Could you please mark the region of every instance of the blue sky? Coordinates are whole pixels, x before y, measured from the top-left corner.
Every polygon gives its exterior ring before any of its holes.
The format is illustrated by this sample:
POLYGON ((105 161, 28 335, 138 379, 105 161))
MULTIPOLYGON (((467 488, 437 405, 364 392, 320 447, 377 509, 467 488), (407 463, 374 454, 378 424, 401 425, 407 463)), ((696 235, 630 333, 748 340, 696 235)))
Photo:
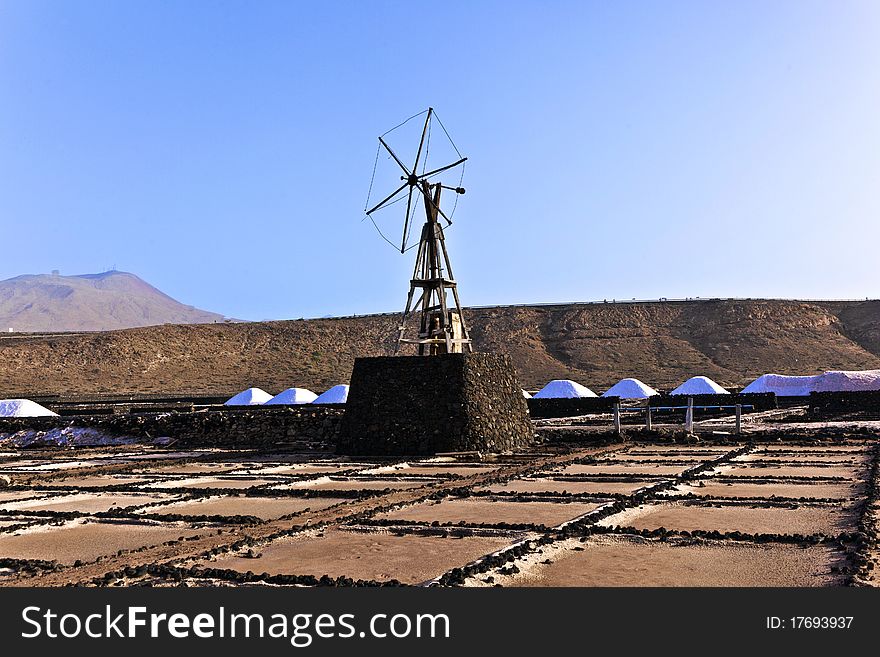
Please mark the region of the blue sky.
POLYGON ((395 253, 362 218, 379 133, 432 105, 468 160, 465 188, 447 239, 465 305, 693 296, 876 298, 880 287, 880 3, 870 1, 668 2, 137 2, 0 0, 0 278, 59 269, 69 274, 116 268, 132 271, 183 302, 244 319, 289 318, 401 310, 414 255, 395 253))

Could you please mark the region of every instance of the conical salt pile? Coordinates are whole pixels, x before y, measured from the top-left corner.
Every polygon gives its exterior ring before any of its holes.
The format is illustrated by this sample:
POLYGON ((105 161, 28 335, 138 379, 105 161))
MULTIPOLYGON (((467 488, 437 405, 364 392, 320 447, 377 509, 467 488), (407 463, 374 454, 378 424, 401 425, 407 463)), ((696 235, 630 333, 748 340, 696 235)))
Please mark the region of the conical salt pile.
POLYGON ((265 403, 272 399, 272 395, 259 388, 254 387, 241 392, 226 401, 224 405, 232 406, 255 405, 260 405, 265 403))
POLYGON ((534 396, 534 398, 573 398, 596 397, 598 396, 588 388, 576 382, 569 380, 553 380, 546 385, 538 392, 534 396))
POLYGON ((288 388, 264 403, 267 405, 292 405, 312 403, 318 396, 308 389, 298 388, 288 388))
POLYGON ((334 386, 315 398, 312 403, 317 404, 346 404, 349 391, 349 385, 345 384, 342 384, 334 386))
POLYGON ((42 406, 28 399, 6 399, 0 401, 0 417, 32 417, 57 416, 57 414, 42 406))
POLYGON ((659 393, 656 390, 637 379, 633 378, 624 378, 602 394, 602 397, 618 397, 622 399, 646 399, 659 393))
POLYGON ((709 378, 704 376, 695 376, 686 381, 670 393, 672 395, 687 395, 710 394, 730 394, 728 391, 709 378))

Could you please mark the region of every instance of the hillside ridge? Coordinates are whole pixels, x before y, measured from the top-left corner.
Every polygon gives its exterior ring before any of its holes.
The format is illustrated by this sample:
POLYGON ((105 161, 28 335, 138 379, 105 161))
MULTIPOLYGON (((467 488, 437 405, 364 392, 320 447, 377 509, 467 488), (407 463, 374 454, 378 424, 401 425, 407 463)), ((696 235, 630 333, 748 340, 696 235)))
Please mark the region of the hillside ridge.
MULTIPOLYGON (((670 389, 692 375, 706 375, 727 386, 742 386, 763 373, 812 374, 831 369, 880 369, 880 301, 816 302, 769 300, 694 300, 688 301, 491 307, 464 309, 477 350, 510 353, 523 386, 534 390, 553 378, 572 378, 600 393, 621 378, 634 376, 659 389, 670 389)), ((0 397, 46 394, 114 394, 118 393, 229 394, 254 385, 274 393, 295 385, 319 392, 348 379, 355 357, 392 354, 399 314, 384 314, 326 319, 158 326, 103 332, 42 335, 1 334, 0 341, 0 397)))

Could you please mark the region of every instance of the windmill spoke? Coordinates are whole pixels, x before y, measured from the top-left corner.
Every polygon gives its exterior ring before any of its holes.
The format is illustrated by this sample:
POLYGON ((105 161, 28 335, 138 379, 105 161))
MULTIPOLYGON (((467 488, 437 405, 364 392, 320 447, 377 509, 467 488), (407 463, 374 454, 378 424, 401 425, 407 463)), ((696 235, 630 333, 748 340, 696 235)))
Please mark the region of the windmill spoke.
POLYGON ((410 217, 413 187, 410 185, 407 202, 407 206, 401 246, 401 254, 405 251, 408 237, 410 217))
POLYGON ((388 196, 365 213, 368 215, 374 212, 379 209, 405 188, 406 188, 408 184, 406 182, 388 196))
POLYGON ((417 173, 418 163, 421 156, 432 113, 433 109, 429 107, 426 119, 423 129, 414 165, 412 171, 415 175, 417 173))
POLYGON ((448 165, 420 175, 420 178, 426 178, 435 175, 440 172, 445 171, 465 162, 468 158, 463 158, 453 163, 448 165))
POLYGON ((410 171, 406 167, 393 151, 380 136, 379 138, 380 142, 390 154, 398 164, 405 173, 409 176, 411 175, 410 171))

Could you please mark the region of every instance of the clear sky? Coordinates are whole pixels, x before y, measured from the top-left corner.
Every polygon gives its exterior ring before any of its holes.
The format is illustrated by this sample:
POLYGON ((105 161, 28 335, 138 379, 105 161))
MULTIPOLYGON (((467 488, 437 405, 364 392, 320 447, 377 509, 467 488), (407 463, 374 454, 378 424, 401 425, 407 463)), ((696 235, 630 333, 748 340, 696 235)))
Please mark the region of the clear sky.
POLYGON ((880 3, 873 0, 543 2, 305 2, 0 0, 0 278, 59 269, 67 275, 115 268, 132 271, 183 302, 244 319, 289 318, 401 310, 414 254, 401 255, 380 239, 363 212, 379 134, 431 104, 468 160, 461 200, 447 238, 464 305, 694 296, 877 298, 880 285, 880 3))

